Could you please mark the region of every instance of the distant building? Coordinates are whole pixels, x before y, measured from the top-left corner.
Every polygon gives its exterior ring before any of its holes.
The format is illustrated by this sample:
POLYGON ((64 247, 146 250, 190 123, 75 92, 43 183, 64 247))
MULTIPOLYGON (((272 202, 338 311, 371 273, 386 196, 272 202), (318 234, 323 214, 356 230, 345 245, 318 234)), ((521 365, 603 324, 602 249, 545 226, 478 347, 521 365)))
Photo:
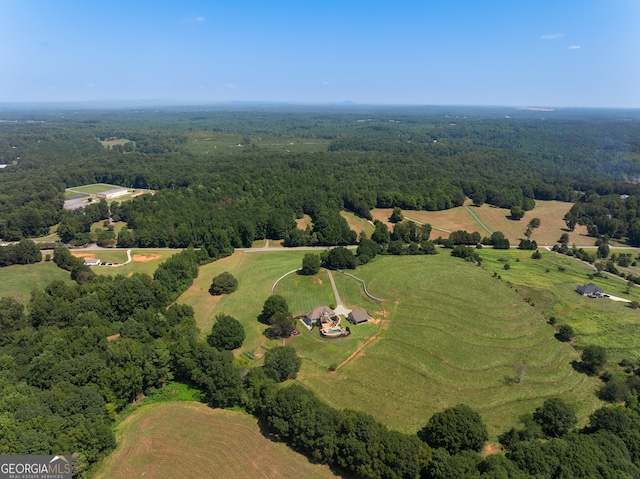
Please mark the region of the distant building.
POLYGON ((366 309, 357 309, 351 311, 348 315, 347 320, 356 325, 369 321, 372 317, 367 313, 366 309))
POLYGON ((96 196, 97 199, 111 199, 126 195, 130 192, 125 188, 120 188, 118 189, 113 189, 98 193, 96 196))
POLYGON ((81 193, 70 196, 66 197, 64 204, 64 208, 68 210, 74 210, 83 207, 87 206, 87 200, 91 196, 88 194, 81 193))
POLYGON ((0 169, 6 168, 8 165, 6 164, 0 164, 0 169))
POLYGON ((590 283, 585 285, 576 287, 577 292, 583 296, 586 296, 594 298, 600 298, 605 296, 605 291, 594 284, 590 283))
POLYGON ((84 265, 89 266, 97 266, 101 264, 101 260, 98 258, 85 258, 84 261, 84 265))

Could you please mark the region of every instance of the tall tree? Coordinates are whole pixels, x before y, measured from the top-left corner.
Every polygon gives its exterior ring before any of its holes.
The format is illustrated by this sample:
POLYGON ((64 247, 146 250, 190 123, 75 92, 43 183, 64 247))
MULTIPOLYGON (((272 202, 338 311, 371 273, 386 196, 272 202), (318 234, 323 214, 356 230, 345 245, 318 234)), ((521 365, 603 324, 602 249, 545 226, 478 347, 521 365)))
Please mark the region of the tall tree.
POLYGON ((236 319, 231 316, 223 314, 218 314, 215 318, 215 322, 212 327, 211 334, 206 338, 209 344, 219 350, 233 350, 239 348, 242 344, 246 336, 245 331, 241 323, 236 319))
POLYGON ((488 439, 488 431, 479 414, 463 403, 433 415, 423 429, 418 433, 419 437, 433 448, 443 447, 451 454, 456 454, 464 450, 480 451, 488 439))

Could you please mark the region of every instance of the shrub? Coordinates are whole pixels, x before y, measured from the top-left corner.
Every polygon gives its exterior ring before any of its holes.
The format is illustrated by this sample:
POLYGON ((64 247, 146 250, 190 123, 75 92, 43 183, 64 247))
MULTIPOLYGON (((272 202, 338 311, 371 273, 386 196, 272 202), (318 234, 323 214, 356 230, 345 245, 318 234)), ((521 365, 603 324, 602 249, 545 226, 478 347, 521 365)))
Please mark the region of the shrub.
POLYGON ((558 332, 557 337, 560 341, 564 342, 568 342, 572 340, 575 335, 575 333, 572 327, 568 325, 561 325, 558 332))
POLYGON ((213 295, 217 295, 228 294, 233 292, 237 289, 238 283, 237 279, 232 275, 228 272, 224 272, 219 275, 213 278, 212 283, 209 289, 209 293, 213 295))

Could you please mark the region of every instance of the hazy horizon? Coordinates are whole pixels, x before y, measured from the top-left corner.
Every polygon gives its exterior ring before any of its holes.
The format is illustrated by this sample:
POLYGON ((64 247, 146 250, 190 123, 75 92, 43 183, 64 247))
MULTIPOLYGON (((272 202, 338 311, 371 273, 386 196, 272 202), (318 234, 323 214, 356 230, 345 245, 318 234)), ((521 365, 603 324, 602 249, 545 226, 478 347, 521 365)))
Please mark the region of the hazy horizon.
POLYGON ((157 2, 152 5, 117 0, 102 2, 27 0, 6 0, 0 4, 0 61, 4 67, 0 80, 0 103, 67 103, 71 102, 136 103, 200 105, 237 102, 309 104, 408 105, 442 105, 571 108, 640 108, 640 63, 636 60, 640 45, 640 2, 629 0, 508 1, 498 0, 489 3, 466 0, 441 2, 387 1, 260 2, 249 0, 234 2, 157 2))

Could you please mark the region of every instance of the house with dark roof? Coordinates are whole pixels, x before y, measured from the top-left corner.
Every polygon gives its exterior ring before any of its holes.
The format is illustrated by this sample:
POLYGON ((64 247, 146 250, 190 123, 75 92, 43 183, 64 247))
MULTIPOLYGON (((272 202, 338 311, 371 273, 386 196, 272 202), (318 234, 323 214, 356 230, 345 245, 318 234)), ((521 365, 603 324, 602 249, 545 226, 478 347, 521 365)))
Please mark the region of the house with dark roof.
POLYGON ((357 309, 351 311, 348 315, 347 320, 356 325, 369 321, 372 317, 367 313, 366 309, 357 309))
POLYGON ((583 296, 586 296, 594 298, 599 298, 604 297, 605 293, 602 289, 592 283, 590 283, 585 285, 577 287, 577 292, 583 296))

